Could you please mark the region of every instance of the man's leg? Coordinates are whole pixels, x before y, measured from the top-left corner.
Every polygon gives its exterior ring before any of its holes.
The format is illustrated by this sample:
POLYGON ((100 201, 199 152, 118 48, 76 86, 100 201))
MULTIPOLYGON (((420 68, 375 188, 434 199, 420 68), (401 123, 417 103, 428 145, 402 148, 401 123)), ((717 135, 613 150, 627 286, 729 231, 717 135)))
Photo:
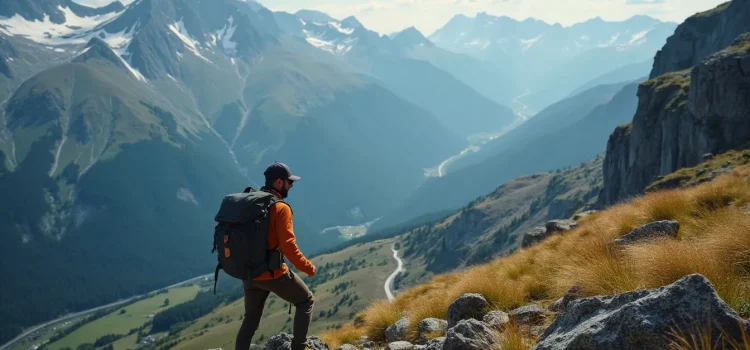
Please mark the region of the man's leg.
POLYGON ((245 312, 242 324, 236 338, 235 350, 248 350, 252 339, 259 325, 264 308, 265 302, 269 294, 269 291, 252 286, 247 281, 243 281, 244 297, 245 312))
POLYGON ((261 288, 267 289, 279 296, 282 299, 295 305, 296 310, 293 327, 293 335, 292 350, 297 350, 304 349, 308 331, 311 320, 314 303, 313 295, 309 289, 299 277, 290 273, 290 274, 268 281, 263 281, 261 288))

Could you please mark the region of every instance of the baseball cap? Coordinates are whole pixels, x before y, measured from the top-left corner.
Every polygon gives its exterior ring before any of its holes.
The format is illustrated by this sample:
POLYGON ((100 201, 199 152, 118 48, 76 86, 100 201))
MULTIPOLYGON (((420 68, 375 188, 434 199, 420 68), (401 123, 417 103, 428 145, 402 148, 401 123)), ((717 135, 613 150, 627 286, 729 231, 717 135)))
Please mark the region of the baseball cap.
POLYGON ((301 180, 301 177, 294 175, 290 169, 286 164, 279 162, 275 162, 269 166, 264 173, 266 179, 272 181, 276 179, 286 179, 296 181, 301 180))

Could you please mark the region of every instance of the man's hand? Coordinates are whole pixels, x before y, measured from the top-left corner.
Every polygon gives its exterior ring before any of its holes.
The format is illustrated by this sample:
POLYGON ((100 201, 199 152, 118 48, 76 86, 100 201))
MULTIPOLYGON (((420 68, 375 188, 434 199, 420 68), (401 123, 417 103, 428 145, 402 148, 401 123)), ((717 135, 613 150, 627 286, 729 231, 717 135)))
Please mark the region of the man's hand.
POLYGON ((308 274, 308 276, 312 278, 313 277, 315 276, 317 272, 317 268, 314 266, 313 265, 313 270, 312 274, 308 274))

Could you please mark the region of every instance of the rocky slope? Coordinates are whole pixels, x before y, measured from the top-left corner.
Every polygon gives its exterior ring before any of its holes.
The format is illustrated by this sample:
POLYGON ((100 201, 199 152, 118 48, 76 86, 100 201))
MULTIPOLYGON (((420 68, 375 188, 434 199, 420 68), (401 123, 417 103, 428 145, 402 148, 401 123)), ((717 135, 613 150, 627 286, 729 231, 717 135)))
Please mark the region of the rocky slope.
POLYGON ((750 36, 746 34, 736 39, 731 46, 702 60, 700 64, 685 70, 663 74, 642 84, 638 90, 639 104, 632 123, 618 127, 609 139, 604 167, 605 187, 600 198, 600 203, 606 205, 641 192, 659 176, 667 175, 683 167, 689 167, 700 163, 706 153, 720 153, 735 148, 746 148, 750 134, 749 120, 747 116, 750 104, 746 97, 750 91, 750 36))
POLYGON ((750 0, 734 0, 725 3, 712 10, 697 14, 687 19, 677 28, 672 36, 668 38, 666 44, 656 55, 650 78, 655 78, 663 74, 690 68, 700 63, 704 58, 728 47, 741 34, 750 31, 750 0))

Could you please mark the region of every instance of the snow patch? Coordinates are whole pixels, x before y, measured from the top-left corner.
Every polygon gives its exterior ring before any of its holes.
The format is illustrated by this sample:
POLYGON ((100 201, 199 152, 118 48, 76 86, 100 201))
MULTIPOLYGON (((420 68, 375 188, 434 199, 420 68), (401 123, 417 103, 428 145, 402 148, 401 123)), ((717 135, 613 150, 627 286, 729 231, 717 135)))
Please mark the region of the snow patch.
POLYGON ((65 53, 66 51, 66 50, 59 48, 54 48, 53 51, 60 53, 65 53))
POLYGON ((490 41, 486 40, 485 40, 476 39, 463 45, 467 48, 479 47, 482 50, 486 49, 490 44, 490 41))
POLYGON ((190 190, 184 187, 178 189, 177 194, 177 198, 186 202, 190 202, 196 205, 198 205, 198 203, 194 196, 190 190))
POLYGON ((628 43, 630 45, 636 45, 643 44, 647 42, 647 39, 644 37, 652 30, 650 29, 639 32, 634 35, 633 35, 628 43))
POLYGON ((300 18, 299 20, 302 25, 304 26, 308 25, 307 24, 304 20, 300 18))
POLYGON ((41 20, 28 21, 18 14, 11 17, 0 17, 0 25, 1 31, 9 35, 16 36, 22 36, 39 43, 49 45, 84 44, 90 39, 92 31, 99 25, 115 18, 124 12, 124 11, 110 13, 102 15, 89 17, 79 17, 73 11, 66 7, 58 6, 58 8, 64 15, 66 19, 66 23, 58 24, 51 22, 48 14, 41 20))
POLYGON ((233 16, 228 18, 228 24, 221 30, 217 34, 218 39, 221 40, 222 46, 227 54, 232 55, 237 54, 237 43, 232 41, 232 38, 238 26, 234 24, 233 16))
POLYGON ((185 27, 182 18, 180 21, 167 26, 186 46, 189 50, 193 52, 196 56, 212 64, 214 63, 209 60, 202 55, 198 49, 200 43, 196 40, 191 38, 185 27))
POLYGON ((617 42, 618 38, 622 34, 618 32, 618 33, 614 35, 611 37, 609 42, 603 43, 598 45, 598 47, 603 48, 608 47, 612 45, 617 42))
POLYGON ((350 28, 343 28, 340 23, 334 22, 329 22, 328 24, 329 26, 334 28, 339 32, 344 34, 349 35, 353 33, 354 29, 350 28))
POLYGON ((521 39, 520 41, 522 49, 522 51, 526 51, 532 47, 537 41, 543 37, 543 34, 540 34, 540 35, 534 38, 530 39, 521 39))

